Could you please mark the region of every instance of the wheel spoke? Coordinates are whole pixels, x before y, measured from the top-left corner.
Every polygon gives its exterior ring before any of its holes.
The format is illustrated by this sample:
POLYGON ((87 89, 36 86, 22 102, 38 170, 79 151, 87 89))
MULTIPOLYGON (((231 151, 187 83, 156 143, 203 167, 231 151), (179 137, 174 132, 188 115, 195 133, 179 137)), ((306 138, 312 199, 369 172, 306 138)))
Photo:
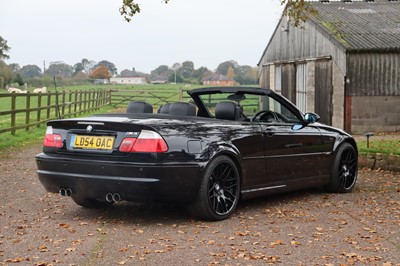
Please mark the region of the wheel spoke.
POLYGON ((219 212, 223 213, 227 213, 228 211, 228 207, 227 209, 226 203, 224 198, 220 198, 219 204, 221 208, 220 209, 221 211, 219 212))
POLYGON ((344 189, 346 189, 350 188, 353 184, 355 179, 355 175, 357 162, 355 159, 355 155, 352 151, 352 150, 348 149, 343 152, 340 158, 340 162, 338 171, 338 175, 339 181, 341 185, 344 189))
POLYGON ((230 175, 232 171, 232 168, 227 166, 224 170, 224 171, 221 175, 221 180, 226 180, 232 175, 230 175))
POLYGON ((237 174, 231 164, 226 162, 222 162, 222 163, 216 166, 210 176, 208 186, 208 199, 210 206, 214 212, 220 215, 224 215, 230 212, 235 205, 237 200, 238 178, 237 174))
POLYGON ((235 199, 234 193, 233 195, 231 192, 232 191, 226 190, 225 193, 226 198, 228 199, 233 203, 235 199))

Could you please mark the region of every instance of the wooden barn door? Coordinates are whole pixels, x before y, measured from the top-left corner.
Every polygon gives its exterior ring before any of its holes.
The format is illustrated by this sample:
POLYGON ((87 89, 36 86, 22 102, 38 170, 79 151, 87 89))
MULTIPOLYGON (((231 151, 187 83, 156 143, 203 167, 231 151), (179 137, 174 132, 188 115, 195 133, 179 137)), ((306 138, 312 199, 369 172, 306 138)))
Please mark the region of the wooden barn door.
POLYGON ((315 68, 315 112, 321 116, 320 122, 328 125, 332 125, 332 117, 333 113, 332 98, 333 91, 332 76, 332 61, 317 61, 315 68))
POLYGON ((294 64, 284 64, 281 69, 282 73, 281 80, 282 92, 281 90, 282 95, 289 99, 291 101, 295 104, 296 104, 296 69, 294 64))
POLYGON ((296 104, 299 109, 306 114, 307 110, 307 65, 306 63, 296 64, 296 104))
POLYGON ((259 76, 259 84, 261 88, 266 88, 270 89, 270 66, 265 66, 263 65, 261 69, 261 72, 259 76))

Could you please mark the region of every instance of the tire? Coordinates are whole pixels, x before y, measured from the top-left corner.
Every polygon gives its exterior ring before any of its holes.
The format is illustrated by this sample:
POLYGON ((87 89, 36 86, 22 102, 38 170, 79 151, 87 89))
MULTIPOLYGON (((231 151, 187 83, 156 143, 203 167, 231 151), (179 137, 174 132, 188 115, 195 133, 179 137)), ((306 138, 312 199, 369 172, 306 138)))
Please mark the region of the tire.
POLYGON ((334 161, 331 175, 329 184, 326 187, 328 191, 336 193, 348 193, 352 191, 356 183, 357 177, 357 161, 358 163, 357 153, 355 149, 351 144, 347 143, 343 143, 338 149, 334 161))
POLYGON ((112 202, 102 201, 95 199, 87 198, 79 196, 75 194, 72 194, 71 197, 76 204, 81 206, 85 208, 92 209, 97 208, 97 209, 101 208, 105 208, 110 206, 113 204, 112 202))
POLYGON ((236 166, 230 158, 226 156, 219 156, 211 161, 206 168, 196 200, 192 204, 188 206, 188 212, 193 216, 199 219, 213 221, 218 221, 226 219, 234 212, 238 203, 240 194, 240 176, 236 166))

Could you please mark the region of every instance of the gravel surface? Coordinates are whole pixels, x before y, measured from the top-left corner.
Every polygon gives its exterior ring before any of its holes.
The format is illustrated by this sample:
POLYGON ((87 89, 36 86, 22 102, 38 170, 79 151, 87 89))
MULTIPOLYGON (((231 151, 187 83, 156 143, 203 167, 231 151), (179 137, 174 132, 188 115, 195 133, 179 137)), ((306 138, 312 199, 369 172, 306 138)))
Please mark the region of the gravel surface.
POLYGON ((122 202, 108 209, 90 210, 79 207, 69 198, 47 193, 37 179, 34 156, 41 151, 41 145, 35 145, 16 151, 0 153, 0 193, 2 200, 0 204, 0 265, 262 265, 269 264, 292 265, 400 265, 400 173, 365 170, 360 170, 358 184, 352 194, 328 194, 315 189, 245 201, 240 203, 236 212, 230 219, 220 222, 206 222, 193 220, 180 206, 156 205, 140 205, 122 202))

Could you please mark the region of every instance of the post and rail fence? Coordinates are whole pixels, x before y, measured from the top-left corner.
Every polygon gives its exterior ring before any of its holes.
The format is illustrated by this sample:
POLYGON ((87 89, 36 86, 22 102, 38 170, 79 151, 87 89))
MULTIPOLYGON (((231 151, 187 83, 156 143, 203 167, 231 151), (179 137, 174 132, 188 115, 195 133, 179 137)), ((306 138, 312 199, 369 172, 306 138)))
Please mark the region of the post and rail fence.
POLYGON ((23 129, 28 131, 32 128, 37 127, 51 119, 71 117, 81 116, 80 115, 98 110, 102 107, 111 103, 111 92, 108 90, 85 90, 83 91, 68 91, 41 93, 0 93, 0 133, 11 132, 12 135, 15 135, 16 130, 23 129))
POLYGON ((160 90, 111 90, 111 105, 114 107, 127 107, 128 102, 135 101, 143 101, 151 103, 153 107, 158 107, 167 103, 177 101, 187 101, 190 97, 185 93, 183 93, 187 91, 180 89, 176 91, 160 90))
POLYGON ((176 101, 186 101, 188 97, 181 88, 179 91, 129 90, 96 89, 98 90, 77 90, 41 93, 0 93, 0 134, 7 132, 11 132, 14 136, 17 130, 25 129, 27 131, 46 123, 48 120, 61 118, 76 117, 98 110, 103 106, 110 105, 114 108, 126 108, 129 102, 134 101, 146 101, 151 102, 154 107, 158 107, 166 103, 176 101))

